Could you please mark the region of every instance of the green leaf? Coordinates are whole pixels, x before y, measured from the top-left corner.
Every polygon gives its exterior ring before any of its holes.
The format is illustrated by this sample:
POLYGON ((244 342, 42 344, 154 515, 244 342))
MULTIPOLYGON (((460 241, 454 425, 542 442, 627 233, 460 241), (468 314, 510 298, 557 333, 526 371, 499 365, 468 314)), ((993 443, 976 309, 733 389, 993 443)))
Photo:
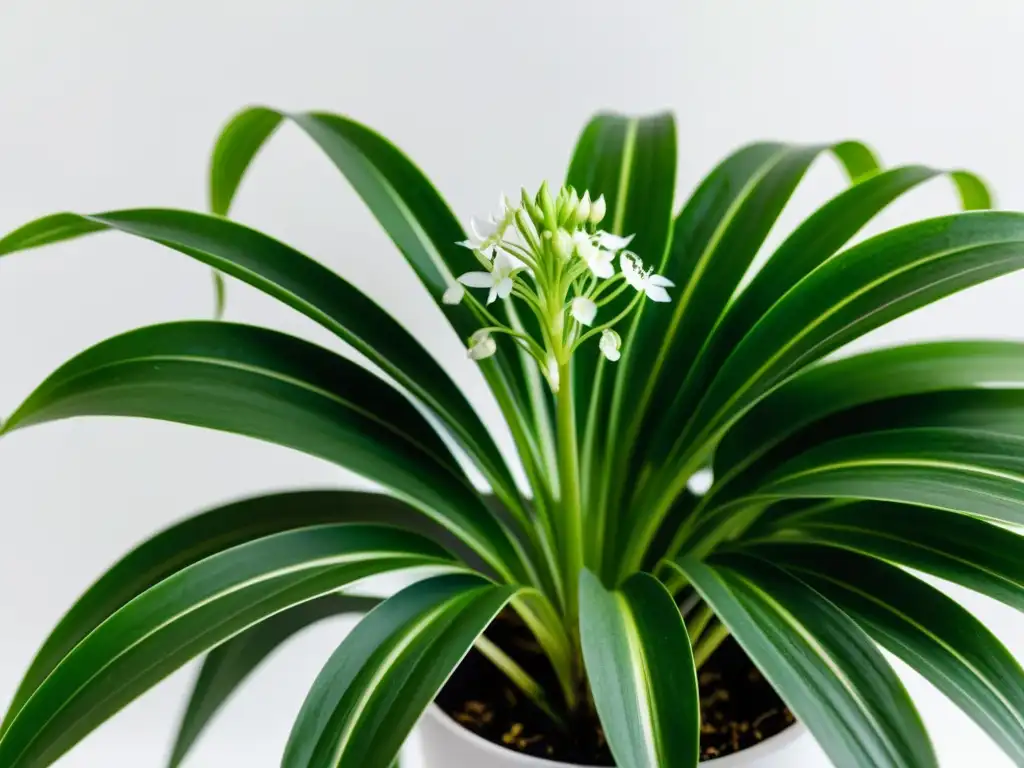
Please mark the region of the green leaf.
POLYGON ((332 490, 311 490, 272 494, 243 500, 210 510, 185 520, 159 533, 127 554, 88 589, 58 623, 37 654, 14 696, 0 731, 1 736, 13 717, 31 694, 71 649, 122 606, 172 574, 207 557, 235 546, 275 533, 329 523, 358 522, 394 525, 412 530, 437 542, 475 568, 482 564, 478 557, 453 535, 419 511, 401 501, 379 493, 332 490))
POLYGON ((672 596, 659 581, 646 573, 636 573, 616 591, 607 590, 590 570, 582 572, 580 584, 580 627, 582 648, 594 701, 617 766, 624 768, 646 768, 650 766, 696 766, 699 758, 700 704, 695 667, 685 625, 672 596))
POLYGON ((837 768, 923 768, 938 764, 919 717, 899 679, 865 633, 854 622, 816 592, 786 572, 752 558, 733 554, 717 556, 706 564, 690 558, 672 564, 689 579, 799 719, 806 724, 837 768))
POLYGON ((704 390, 703 376, 697 361, 702 349, 778 217, 812 163, 824 152, 835 153, 852 180, 878 169, 877 161, 865 146, 851 141, 833 145, 799 146, 774 143, 753 144, 738 151, 721 163, 702 183, 675 220, 671 249, 665 268, 666 275, 680 284, 668 312, 661 313, 643 331, 637 369, 646 371, 647 378, 636 417, 647 419, 641 426, 641 445, 648 445, 655 434, 670 446, 693 406, 692 397, 704 390))
POLYGON ((181 570, 124 605, 71 650, 28 699, 0 740, 0 764, 7 768, 42 768, 51 764, 106 719, 188 661, 252 625, 287 608, 338 590, 347 584, 378 573, 421 566, 454 567, 449 555, 434 543, 415 534, 388 527, 363 525, 330 525, 276 534, 224 551, 181 570))
POLYGON ((1024 344, 1010 341, 951 341, 923 343, 871 351, 809 368, 767 396, 729 429, 715 452, 715 474, 720 480, 739 471, 802 428, 827 416, 865 403, 913 394, 946 390, 961 390, 995 383, 1024 386, 1024 344))
MULTIPOLYGON (((732 351, 767 311, 796 284, 847 244, 863 227, 892 202, 910 190, 944 173, 924 166, 907 166, 880 172, 854 184, 820 208, 800 225, 772 254, 750 282, 730 304, 716 327, 706 340, 692 371, 685 377, 685 386, 674 398, 672 407, 664 423, 678 424, 682 423, 732 351)), ((981 190, 985 189, 982 181, 964 172, 955 172, 952 177, 964 194, 965 203, 968 207, 984 202, 968 185, 973 181, 981 190)), ((772 205, 775 216, 786 201, 787 195, 772 205)), ((763 216, 763 208, 755 207, 753 216, 763 216)), ((676 437, 669 430, 668 439, 676 437)), ((697 336, 697 344, 705 337, 697 336)), ((735 282, 726 287, 735 288, 735 282)))
MULTIPOLYGON (((630 247, 648 266, 661 264, 669 243, 677 158, 675 121, 671 114, 664 113, 645 117, 631 117, 615 114, 599 114, 588 123, 580 137, 571 160, 566 182, 580 192, 589 191, 593 200, 604 194, 607 205, 606 215, 600 226, 606 231, 623 235, 635 235, 630 247)), ((617 404, 628 376, 632 329, 624 332, 623 359, 609 372, 595 343, 581 348, 573 359, 573 380, 578 418, 583 429, 583 478, 584 508, 600 518, 588 523, 590 529, 614 538, 613 521, 603 519, 605 507, 596 501, 610 468, 600 469, 599 462, 609 460, 602 448, 613 444, 621 409, 617 404)), ((629 298, 623 297, 601 309, 605 321, 616 316, 629 298)), ((641 307, 629 328, 634 329, 641 315, 658 311, 661 307, 641 307)), ((602 543, 595 541, 591 544, 599 551, 602 543)))
MULTIPOLYGON (((394 145, 373 130, 351 119, 327 113, 287 113, 258 105, 243 110, 234 116, 218 138, 210 163, 210 204, 213 211, 226 216, 242 179, 258 151, 285 119, 295 124, 311 138, 349 182, 405 258, 463 341, 484 324, 465 303, 453 306, 441 303, 442 295, 458 275, 480 268, 470 251, 457 245, 467 237, 447 204, 420 169, 394 145)), ((495 358, 500 370, 488 364, 481 367, 493 387, 507 387, 510 379, 521 402, 528 384, 515 347, 500 344, 495 358)), ((504 303, 489 307, 500 319, 507 320, 504 303)))
POLYGON ((514 483, 491 437, 462 392, 419 342, 383 309, 335 273, 288 246, 261 233, 225 219, 184 211, 157 209, 138 209, 83 216, 66 212, 36 220, 0 239, 0 256, 108 229, 154 241, 190 256, 263 291, 318 322, 360 351, 437 415, 484 472, 499 488, 514 489, 514 483))
POLYGON ((840 547, 887 560, 958 583, 1024 612, 1024 537, 1015 532, 973 517, 934 509, 889 503, 861 502, 818 506, 777 516, 763 523, 756 535, 787 542, 840 547))
POLYGON ((291 336, 264 329, 217 322, 185 322, 147 327, 108 340, 77 356, 52 374, 5 424, 2 433, 33 424, 82 415, 116 415, 154 418, 227 431, 284 445, 339 464, 380 483, 451 530, 505 577, 515 578, 518 556, 508 535, 458 469, 443 443, 411 404, 373 374, 331 352, 291 336))
POLYGON ((808 275, 768 311, 730 355, 692 419, 692 428, 679 436, 680 444, 702 444, 795 372, 859 336, 906 313, 955 292, 1024 266, 1024 214, 997 212, 972 212, 918 222, 875 236, 833 257, 808 275))
POLYGON ((835 497, 896 502, 926 506, 1019 524, 1024 522, 1024 438, 983 430, 945 428, 891 429, 843 438, 811 449, 769 475, 764 486, 752 495, 758 499, 835 497))
POLYGON ((181 723, 169 763, 169 768, 177 768, 205 728, 231 695, 270 654, 286 641, 305 628, 326 618, 348 613, 366 613, 381 602, 379 598, 332 594, 295 606, 273 616, 237 635, 209 653, 203 663, 195 683, 181 723))
POLYGON ((309 693, 295 723, 282 762, 283 768, 385 768, 391 764, 415 723, 475 641, 516 592, 518 588, 497 586, 470 574, 454 574, 425 580, 406 588, 371 612, 345 639, 326 664, 309 693))
POLYGON ((977 722, 1018 765, 1024 763, 1024 670, 999 640, 976 618, 950 598, 902 570, 875 559, 832 548, 767 543, 743 550, 791 571, 854 620, 882 646, 917 670, 977 722))

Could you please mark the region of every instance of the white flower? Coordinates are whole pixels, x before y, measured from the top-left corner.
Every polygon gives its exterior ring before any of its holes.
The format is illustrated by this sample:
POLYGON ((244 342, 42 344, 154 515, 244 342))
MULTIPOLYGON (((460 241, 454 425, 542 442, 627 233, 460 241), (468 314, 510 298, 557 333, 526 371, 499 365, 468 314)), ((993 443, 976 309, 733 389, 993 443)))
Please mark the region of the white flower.
POLYGON ((474 216, 470 220, 470 238, 457 244, 469 249, 485 253, 490 256, 489 250, 499 242, 512 224, 517 210, 511 203, 507 197, 503 196, 499 200, 499 212, 497 216, 492 216, 485 220, 480 219, 474 216))
POLYGON ((635 255, 624 251, 620 256, 620 268, 628 284, 638 291, 643 292, 654 302, 669 302, 671 298, 665 289, 675 285, 672 281, 662 276, 653 274, 651 270, 644 271, 641 261, 635 255))
POLYGON ((602 332, 599 343, 599 348, 601 352, 609 361, 614 362, 619 360, 621 356, 620 350, 621 340, 618 334, 614 330, 607 329, 602 332))
POLYGON ((600 278, 610 278, 614 273, 613 263, 614 253, 600 248, 588 238, 577 242, 577 252, 587 265, 594 276, 600 278))
POLYGON ((570 310, 572 315, 577 321, 583 325, 588 326, 592 324, 597 312, 597 304, 592 300, 585 297, 577 297, 572 300, 570 310))
POLYGON ((469 358, 477 361, 485 359, 495 354, 496 350, 496 343, 487 330, 481 330, 476 332, 470 337, 468 351, 469 358))
POLYGON ((463 287, 459 283, 454 283, 446 289, 442 297, 442 302, 447 305, 457 305, 462 301, 465 292, 463 287))
POLYGON ((594 224, 599 223, 604 218, 606 211, 606 203, 603 193, 599 198, 592 203, 589 217, 589 221, 594 224))
POLYGON ((633 239, 634 235, 630 235, 625 237, 611 233, 601 231, 596 234, 596 243, 601 248, 612 251, 619 251, 627 247, 633 239))
POLYGON ((687 482, 688 489, 694 494, 698 496, 702 496, 706 494, 713 484, 714 480, 713 472, 711 468, 703 468, 694 473, 687 482))
POLYGON ((494 259, 492 271, 488 272, 475 272, 465 273, 457 279, 459 283, 472 288, 489 288, 487 303, 491 304, 498 298, 506 299, 511 293, 513 288, 513 272, 521 266, 518 260, 500 251, 494 259))
POLYGON ((581 199, 577 208, 577 217, 580 222, 586 222, 589 218, 592 205, 589 193, 589 191, 585 191, 583 196, 581 199))

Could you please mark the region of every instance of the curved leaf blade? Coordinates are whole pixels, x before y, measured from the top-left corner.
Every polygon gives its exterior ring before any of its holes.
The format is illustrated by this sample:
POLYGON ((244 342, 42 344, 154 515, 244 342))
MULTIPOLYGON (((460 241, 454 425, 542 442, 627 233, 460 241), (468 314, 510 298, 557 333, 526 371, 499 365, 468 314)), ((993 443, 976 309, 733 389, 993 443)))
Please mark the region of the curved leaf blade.
POLYGON ((681 436, 680 440, 692 438, 698 443, 718 432, 794 373, 853 339, 908 312, 963 289, 1024 266, 1024 214, 985 211, 966 213, 918 222, 875 236, 834 256, 804 278, 767 312, 734 350, 711 385, 693 420, 692 434, 681 436))
POLYGON ((580 624, 582 648, 595 703, 616 764, 624 768, 646 768, 650 766, 696 766, 699 758, 700 703, 695 666, 685 624, 671 595, 659 581, 645 573, 635 574, 617 590, 607 590, 590 570, 582 572, 580 584, 580 624))
POLYGON ((133 209, 94 215, 63 213, 36 220, 0 239, 0 256, 111 229, 165 245, 255 287, 314 320, 357 349, 437 415, 484 472, 499 488, 514 489, 514 484, 492 438, 459 388, 414 337, 382 308, 334 272, 283 243, 261 233, 226 219, 192 212, 166 209, 133 209))
POLYGON ((250 498, 212 509, 171 526, 137 547, 115 564, 80 597, 52 631, 23 677, 0 730, 1 737, 14 716, 34 690, 75 646, 122 606, 176 572, 219 552, 275 533, 329 523, 376 523, 406 528, 435 541, 474 568, 485 567, 476 555, 448 531, 411 506, 384 494, 338 490, 310 490, 279 493, 250 498))
POLYGON ((857 502, 800 510, 760 523, 756 535, 787 543, 839 547, 903 565, 962 585, 1024 612, 1024 536, 971 516, 915 506, 872 502, 857 502))
POLYGON ((459 471, 446 448, 415 408, 380 379, 344 358, 300 339, 265 329, 217 322, 186 322, 147 327, 107 340, 71 360, 49 377, 5 424, 0 434, 37 423, 84 415, 116 415, 154 418, 232 432, 290 447, 344 466, 379 483, 452 530, 503 576, 513 577, 518 559, 512 540, 459 471))
POLYGON ((1024 763, 1024 671, 1014 657, 984 625, 952 599, 900 569, 868 557, 833 548, 778 544, 769 544, 743 548, 747 552, 788 570, 829 600, 861 626, 877 642, 917 670, 982 727, 1016 763, 1024 763))
POLYGON ((304 629, 324 619, 349 613, 366 613, 382 601, 377 598, 350 595, 332 594, 293 607, 264 620, 211 651, 205 659, 193 687, 176 739, 169 762, 169 768, 177 768, 206 727, 235 691, 268 656, 286 641, 304 629))
POLYGON ((952 341, 923 343, 871 351, 809 368, 768 395, 730 428, 715 451, 715 475, 721 478, 742 468, 800 429, 835 413, 868 403, 907 395, 947 390, 959 390, 995 384, 1024 387, 1024 343, 1009 341, 952 341))
POLYGON ((470 574, 452 574, 424 580, 396 594, 370 613, 344 640, 319 674, 296 720, 282 762, 283 768, 386 768, 391 764, 415 723, 475 641, 519 589, 497 586, 470 574))
POLYGON ((672 562, 692 583, 801 721, 806 724, 837 768, 934 767, 938 764, 919 717, 897 676, 861 629, 836 607, 794 577, 777 568, 742 555, 720 555, 705 564, 691 558, 672 562))
POLYGON ((453 568, 455 563, 443 549, 418 535, 392 528, 363 525, 331 525, 279 533, 217 554, 175 573, 119 609, 65 656, 49 676, 35 690, 0 739, 0 764, 8 768, 38 768, 51 764, 98 725, 195 656, 281 610, 330 593, 354 581, 378 573, 421 566, 453 568))

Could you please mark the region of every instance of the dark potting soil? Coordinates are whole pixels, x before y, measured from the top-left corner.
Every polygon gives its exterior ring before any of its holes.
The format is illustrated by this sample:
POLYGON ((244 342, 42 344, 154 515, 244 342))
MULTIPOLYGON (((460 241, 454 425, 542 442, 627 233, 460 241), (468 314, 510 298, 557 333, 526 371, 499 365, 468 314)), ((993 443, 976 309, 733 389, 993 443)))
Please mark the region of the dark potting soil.
MULTIPOLYGON (((583 713, 568 732, 557 727, 489 661, 473 649, 436 698, 441 708, 459 724, 497 745, 549 760, 596 766, 614 766, 596 715, 583 713)), ((732 638, 726 640, 699 671, 699 683, 702 713, 701 760, 738 752, 784 730, 795 721, 791 713, 732 638)), ((534 639, 513 613, 503 613, 486 634, 550 692, 559 690, 550 666, 534 639)))

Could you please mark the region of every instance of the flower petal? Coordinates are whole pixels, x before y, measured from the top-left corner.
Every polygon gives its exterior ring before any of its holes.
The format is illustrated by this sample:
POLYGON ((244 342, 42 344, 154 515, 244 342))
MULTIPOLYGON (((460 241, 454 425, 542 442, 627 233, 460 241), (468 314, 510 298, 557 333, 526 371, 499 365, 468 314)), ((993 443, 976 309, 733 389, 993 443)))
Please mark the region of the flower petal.
POLYGON ((470 221, 470 227, 473 234, 480 242, 485 241, 494 235, 497 231, 497 227, 493 222, 482 220, 476 217, 472 217, 470 221))
POLYGON ((668 288, 675 287, 675 283, 669 279, 663 276, 654 274, 648 278, 648 284, 651 285, 668 288))
POLYGON ((571 304, 571 314, 577 321, 583 325, 590 326, 593 322, 597 312, 597 304, 592 300, 585 297, 576 297, 571 304))
POLYGON ((621 356, 620 349, 621 340, 617 333, 607 329, 602 332, 599 343, 599 348, 601 352, 609 361, 614 362, 619 360, 621 356))
POLYGON ((496 292, 498 297, 502 299, 508 298, 512 291, 514 285, 513 280, 509 277, 505 277, 497 282, 493 290, 496 292))
POLYGON ((490 288, 486 302, 488 305, 494 303, 497 297, 498 293, 498 287, 499 283, 494 283, 490 288))
POLYGON ((655 302, 664 303, 670 302, 671 298, 667 291, 663 287, 655 285, 648 284, 645 289, 645 293, 649 299, 655 302))
POLYGON ((445 291, 442 297, 442 302, 447 305, 457 305, 462 301, 465 292, 463 287, 457 283, 448 287, 445 291))
POLYGON ((610 258, 606 259, 594 259, 589 264, 590 270, 595 277, 605 279, 614 276, 614 267, 610 258))
POLYGON ((605 250, 618 251, 628 246, 635 236, 631 235, 625 237, 611 233, 602 231, 597 233, 597 245, 605 250))
POLYGON ((474 288, 488 288, 492 286, 495 281, 492 274, 488 272, 469 272, 458 277, 458 282, 466 286, 474 288))
POLYGON ((621 271, 628 284, 639 292, 645 290, 645 281, 641 272, 642 268, 635 256, 629 252, 624 251, 620 255, 619 263, 621 271))

